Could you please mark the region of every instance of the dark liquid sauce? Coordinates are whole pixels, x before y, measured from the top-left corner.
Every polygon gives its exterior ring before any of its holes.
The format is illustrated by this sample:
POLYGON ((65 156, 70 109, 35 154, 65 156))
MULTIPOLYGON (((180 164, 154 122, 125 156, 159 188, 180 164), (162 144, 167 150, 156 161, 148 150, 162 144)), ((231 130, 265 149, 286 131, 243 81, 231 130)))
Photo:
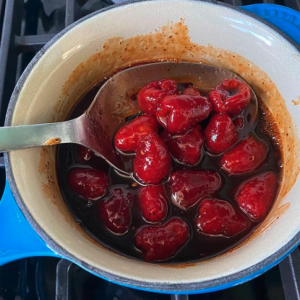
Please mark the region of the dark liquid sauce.
MULTIPOLYGON (((78 145, 59 145, 57 155, 57 173, 61 192, 68 207, 75 219, 89 235, 106 247, 128 257, 142 260, 142 253, 134 247, 134 236, 137 229, 144 225, 149 224, 142 218, 138 201, 138 194, 140 187, 131 180, 121 177, 102 159, 94 156, 83 164, 78 163, 78 145), (82 167, 91 167, 109 172, 111 184, 110 189, 118 187, 128 190, 133 194, 132 221, 129 231, 124 235, 116 235, 109 231, 101 222, 98 212, 98 204, 101 199, 97 201, 87 201, 71 191, 66 182, 67 173, 73 166, 82 167)), ((228 176, 219 168, 219 161, 222 155, 214 156, 210 155, 202 149, 202 157, 200 163, 192 169, 209 169, 217 171, 223 179, 223 188, 215 198, 228 200, 236 209, 239 209, 234 200, 235 189, 242 181, 259 173, 272 170, 277 174, 280 183, 282 167, 282 161, 279 141, 274 133, 277 128, 272 116, 263 104, 259 103, 258 117, 256 122, 250 122, 253 106, 249 104, 244 113, 245 127, 239 131, 239 141, 250 133, 264 140, 268 147, 268 156, 257 170, 243 175, 228 176)), ((177 207, 169 200, 169 211, 164 223, 173 216, 179 216, 189 224, 191 231, 190 239, 180 251, 173 257, 166 261, 167 263, 192 262, 212 257, 225 252, 242 241, 263 221, 253 222, 246 217, 248 221, 247 229, 230 238, 220 236, 214 237, 197 232, 195 221, 199 203, 186 211, 184 211, 177 207)), ((101 84, 91 89, 79 102, 70 115, 70 120, 82 114, 90 105, 101 84)), ((173 170, 184 167, 183 165, 175 164, 173 170)), ((136 102, 136 96, 132 95, 131 100, 136 102)), ((183 89, 186 85, 179 85, 179 89, 183 89)), ((205 127, 207 120, 201 124, 205 127)))

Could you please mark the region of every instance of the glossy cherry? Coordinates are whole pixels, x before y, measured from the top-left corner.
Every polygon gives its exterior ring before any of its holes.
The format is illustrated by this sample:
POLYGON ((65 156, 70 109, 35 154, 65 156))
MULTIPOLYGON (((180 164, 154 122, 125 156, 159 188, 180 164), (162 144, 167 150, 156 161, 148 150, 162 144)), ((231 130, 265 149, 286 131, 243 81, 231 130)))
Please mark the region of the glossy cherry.
POLYGON ((147 261, 161 261, 166 260, 170 258, 176 254, 184 245, 189 239, 190 232, 188 224, 179 218, 173 218, 163 225, 151 226, 151 225, 140 228, 137 232, 135 238, 135 247, 143 252, 143 259, 147 261))
POLYGON ((96 200, 103 196, 106 192, 109 186, 109 177, 105 172, 94 169, 88 168, 79 168, 75 167, 70 170, 68 174, 67 181, 70 188, 76 193, 82 197, 89 200, 96 200))
POLYGON ((249 86, 245 83, 237 79, 226 79, 215 89, 209 93, 209 98, 213 105, 213 108, 216 113, 227 113, 231 116, 235 116, 242 112, 249 103, 251 98, 251 94, 249 86))
POLYGON ((151 133, 147 135, 147 136, 140 140, 138 147, 136 151, 136 155, 133 161, 133 172, 137 179, 144 183, 149 184, 157 184, 167 178, 171 169, 171 157, 168 150, 166 146, 159 136, 155 133, 151 133))
POLYGON ((240 130, 243 129, 245 125, 244 117, 243 115, 239 115, 233 119, 233 122, 234 126, 238 129, 236 130, 240 130))
POLYGON ((220 154, 226 151, 236 143, 238 136, 236 129, 230 117, 226 114, 217 114, 212 116, 208 124, 205 129, 204 133, 206 145, 208 151, 214 154, 220 154))
POLYGON ((160 102, 165 95, 169 95, 176 94, 178 91, 176 82, 173 80, 167 79, 163 79, 161 80, 152 82, 147 85, 140 90, 137 96, 138 102, 140 107, 142 111, 148 114, 155 115, 156 113, 157 108, 160 102))
POLYGON ((158 133, 158 125, 157 121, 155 117, 151 116, 142 115, 142 116, 137 117, 133 120, 122 127, 119 130, 115 136, 115 147, 119 150, 126 152, 135 152, 139 142, 141 139, 151 132, 158 133))
POLYGON ((168 212, 168 208, 167 199, 163 186, 146 186, 141 189, 140 193, 139 202, 141 210, 142 215, 145 220, 149 222, 159 222, 163 221, 166 217, 168 212))
POLYGON ((180 163, 192 166, 198 163, 201 157, 201 150, 204 143, 204 138, 201 126, 197 124, 196 126, 184 134, 180 135, 173 135, 169 133, 165 130, 162 132, 161 136, 168 148, 171 154, 176 161, 180 163))
POLYGON ((111 190, 109 196, 99 202, 99 214, 101 221, 109 230, 116 234, 122 234, 126 233, 129 229, 131 221, 131 212, 132 198, 132 194, 119 188, 114 188, 116 189, 111 190))
POLYGON ((278 181, 277 177, 275 173, 270 171, 258 175, 244 181, 239 187, 235 195, 235 199, 242 210, 253 220, 258 221, 265 217, 272 204, 274 198, 278 187, 278 181))
POLYGON ((182 94, 190 95, 195 96, 199 95, 200 96, 201 94, 199 90, 194 87, 189 87, 185 89, 182 91, 182 94))
POLYGON ((255 170, 265 159, 267 155, 267 146, 264 142, 259 140, 251 135, 236 145, 222 156, 221 162, 221 166, 224 170, 230 174, 241 174, 255 170))
POLYGON ((171 173, 170 180, 168 184, 171 196, 172 202, 177 206, 185 210, 196 204, 198 202, 204 197, 208 195, 212 195, 220 189, 222 182, 220 175, 217 172, 209 170, 178 170, 171 173))
POLYGON ((216 236, 220 236, 231 237, 237 234, 246 229, 247 225, 247 221, 240 212, 236 211, 232 205, 226 201, 213 198, 214 199, 203 199, 200 204, 198 211, 198 215, 196 220, 196 224, 199 231, 209 235, 216 236))
POLYGON ((158 107, 156 115, 158 121, 162 127, 166 129, 169 133, 174 134, 180 134, 184 133, 195 126, 197 123, 202 121, 208 117, 212 110, 212 105, 209 100, 205 97, 198 95, 194 96, 186 94, 179 95, 173 95, 165 96, 160 103, 158 107))

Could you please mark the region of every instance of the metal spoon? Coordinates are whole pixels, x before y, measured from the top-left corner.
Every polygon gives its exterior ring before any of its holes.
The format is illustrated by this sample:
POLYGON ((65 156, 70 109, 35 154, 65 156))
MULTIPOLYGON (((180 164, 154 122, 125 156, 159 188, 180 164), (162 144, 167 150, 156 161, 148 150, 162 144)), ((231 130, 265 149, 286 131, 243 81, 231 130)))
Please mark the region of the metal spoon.
MULTIPOLYGON (((214 88, 221 83, 224 79, 237 78, 243 81, 239 76, 225 69, 215 67, 200 63, 174 62, 159 62, 133 67, 120 72, 110 78, 99 90, 88 110, 78 118, 65 122, 5 127, 0 128, 0 152, 5 152, 19 149, 68 143, 76 143, 87 147, 91 149, 104 159, 114 168, 122 174, 130 177, 134 177, 132 173, 126 171, 120 156, 116 154, 113 144, 113 138, 116 131, 125 120, 126 117, 139 111, 138 104, 129 97, 136 92, 142 87, 152 81, 167 78, 172 79, 183 83, 192 82, 195 87, 201 87, 201 90, 208 91, 214 88)), ((252 102, 254 109, 254 119, 256 118, 258 107, 257 97, 252 89, 252 102)))

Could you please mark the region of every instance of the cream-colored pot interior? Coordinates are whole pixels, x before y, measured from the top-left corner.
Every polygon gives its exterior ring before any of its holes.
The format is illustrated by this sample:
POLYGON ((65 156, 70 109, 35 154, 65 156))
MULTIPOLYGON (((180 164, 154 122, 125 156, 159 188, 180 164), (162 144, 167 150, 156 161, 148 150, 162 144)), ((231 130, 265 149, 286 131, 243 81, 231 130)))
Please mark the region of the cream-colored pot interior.
POLYGON ((126 258, 105 249, 83 232, 70 215, 62 199, 57 184, 54 164, 55 147, 13 151, 8 156, 8 168, 11 186, 18 201, 26 215, 37 230, 55 250, 94 272, 123 283, 151 288, 156 282, 158 288, 166 290, 171 289, 191 290, 195 288, 216 285, 225 281, 248 275, 277 259, 275 252, 289 249, 288 243, 300 230, 300 182, 298 178, 299 160, 298 133, 296 127, 300 125, 300 105, 296 106, 300 93, 300 53, 276 32, 269 27, 249 16, 226 6, 206 2, 170 1, 160 1, 138 2, 113 8, 93 15, 64 32, 47 46, 25 73, 14 93, 7 119, 7 124, 15 125, 51 122, 64 119, 72 107, 84 92, 97 81, 119 68, 134 63, 147 60, 176 59, 202 61, 228 68, 238 73, 247 80, 272 111, 277 119, 283 141, 284 163, 284 178, 279 198, 270 215, 258 230, 243 244, 230 252, 210 260, 199 263, 177 267, 169 267, 141 262, 126 258))

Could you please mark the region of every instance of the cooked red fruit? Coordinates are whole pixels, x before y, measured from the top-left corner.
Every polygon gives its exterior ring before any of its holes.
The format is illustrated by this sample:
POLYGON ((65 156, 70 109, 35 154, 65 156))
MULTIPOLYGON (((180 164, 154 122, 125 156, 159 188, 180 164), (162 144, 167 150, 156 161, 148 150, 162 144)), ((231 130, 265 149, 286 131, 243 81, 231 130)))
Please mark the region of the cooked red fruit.
POLYGON ((249 136, 236 145, 230 150, 223 155, 221 161, 221 167, 226 171, 231 174, 240 174, 244 173, 249 172, 257 168, 265 159, 267 155, 267 147, 265 143, 257 139, 252 136, 249 136))
POLYGON ((153 133, 147 134, 147 136, 140 140, 138 147, 136 151, 136 155, 133 161, 133 172, 137 179, 144 183, 151 184, 157 184, 168 177, 169 173, 171 169, 171 157, 166 146, 157 134, 153 133))
POLYGON ((139 229, 136 234, 135 239, 135 246, 143 252, 143 256, 144 260, 149 261, 160 261, 168 259, 175 255, 179 250, 188 240, 190 234, 188 224, 179 218, 173 218, 164 225, 156 226, 145 226, 139 229))
POLYGON ((244 120, 243 115, 241 115, 237 116, 237 117, 233 119, 233 122, 236 128, 239 130, 243 129, 245 125, 244 122, 244 120))
POLYGON ((167 215, 168 211, 167 197, 162 186, 146 186, 141 189, 139 201, 140 206, 142 215, 145 220, 151 222, 160 222, 164 220, 167 215))
POLYGON ((167 95, 176 94, 178 90, 177 89, 177 85, 175 81, 174 80, 166 79, 162 79, 164 80, 155 81, 150 83, 141 89, 138 94, 137 97, 140 108, 146 113, 150 114, 155 115, 156 113, 157 108, 162 98, 167 95))
POLYGON ((123 234, 127 232, 129 228, 131 221, 131 211, 130 211, 132 203, 132 194, 119 188, 111 190, 109 196, 105 199, 100 201, 99 208, 99 214, 102 222, 108 229, 114 233, 119 234, 123 234))
POLYGON ((209 100, 205 97, 201 96, 195 96, 182 94, 180 95, 173 95, 165 96, 161 101, 158 107, 156 115, 159 123, 163 127, 170 133, 175 134, 181 134, 194 127, 197 123, 202 121, 208 117, 212 110, 212 105, 209 100))
POLYGON ((185 89, 184 89, 182 93, 182 94, 193 95, 191 96, 201 95, 200 91, 197 89, 193 87, 189 87, 185 89))
POLYGON ((218 113, 227 113, 231 116, 238 115, 249 103, 251 98, 251 94, 249 86, 247 84, 236 79, 228 79, 223 81, 221 85, 217 86, 217 88, 209 93, 209 98, 213 105, 214 111, 218 113))
POLYGON ((175 159, 180 163, 186 164, 192 166, 198 163, 201 157, 201 150, 204 142, 204 138, 201 126, 197 124, 194 128, 190 130, 186 133, 182 135, 173 135, 164 130, 161 136, 168 148, 170 152, 174 159, 175 159))
POLYGON ((234 208, 231 204, 226 201, 217 199, 205 199, 201 201, 198 212, 198 216, 196 220, 196 224, 200 231, 206 234, 211 235, 221 235, 226 237, 230 237, 244 230, 247 226, 247 220, 237 211, 234 208))
POLYGON ((269 171, 253 177, 243 182, 239 187, 236 193, 235 198, 241 209, 251 218, 256 221, 261 220, 267 213, 272 204, 272 202, 275 196, 278 185, 277 175, 273 172, 269 171))
POLYGON ((120 128, 115 137, 115 147, 120 150, 126 152, 135 152, 138 145, 140 139, 144 137, 151 132, 158 133, 158 124, 155 117, 151 116, 145 116, 143 115, 136 118, 127 124, 120 128))
POLYGON ((238 135, 234 125, 230 117, 226 114, 217 114, 212 116, 208 124, 205 129, 204 134, 205 136, 206 146, 209 151, 214 154, 219 154, 227 150, 237 141, 238 135))
POLYGON ((67 179, 69 187, 76 193, 82 197, 90 200, 94 200, 98 199, 104 195, 109 185, 109 177, 105 172, 94 169, 86 168, 72 168, 68 174, 68 178, 67 179))
POLYGON ((78 161, 82 163, 83 163, 91 159, 92 155, 94 154, 92 150, 86 147, 80 145, 78 148, 78 161))
POLYGON ((222 181, 220 176, 217 172, 209 170, 179 170, 171 173, 170 180, 168 184, 171 194, 171 198, 173 203, 177 206, 185 210, 196 204, 200 199, 208 195, 214 194, 221 186, 222 181))

